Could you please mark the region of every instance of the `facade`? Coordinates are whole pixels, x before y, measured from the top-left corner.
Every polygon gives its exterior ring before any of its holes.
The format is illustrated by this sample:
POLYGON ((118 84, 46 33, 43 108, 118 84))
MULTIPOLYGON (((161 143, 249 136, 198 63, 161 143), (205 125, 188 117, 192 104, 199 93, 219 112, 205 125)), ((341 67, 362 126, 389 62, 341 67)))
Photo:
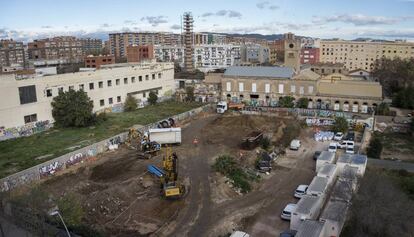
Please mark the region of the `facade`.
POLYGON ((32 42, 28 43, 28 54, 30 60, 60 60, 65 61, 69 63, 76 62, 81 62, 84 56, 84 52, 82 42, 81 40, 75 37, 67 36, 61 36, 59 37, 49 38, 45 39, 35 40, 32 42))
POLYGON ((155 91, 159 96, 170 95, 175 90, 174 71, 174 66, 172 63, 130 64, 123 64, 103 65, 100 70, 84 72, 62 74, 21 80, 16 80, 15 75, 3 75, 0 79, 0 94, 9 99, 0 101, 0 126, 7 128, 25 125, 25 124, 40 121, 53 121, 51 102, 53 97, 57 96, 59 91, 66 91, 70 89, 79 90, 81 89, 85 91, 93 102, 94 107, 93 112, 111 108, 116 105, 121 105, 129 93, 141 101, 146 100, 150 91, 155 91))
POLYGON ((311 70, 316 73, 323 76, 329 75, 334 73, 338 73, 347 74, 348 72, 347 68, 345 68, 344 64, 340 63, 326 63, 319 62, 312 64, 310 67, 311 70))
POLYGON ((124 32, 122 33, 113 33, 109 34, 109 43, 108 41, 109 49, 109 53, 117 58, 125 58, 127 55, 127 47, 130 45, 165 45, 170 46, 179 45, 181 40, 181 34, 175 34, 167 32, 124 32))
POLYGON ((320 50, 320 61, 328 63, 343 63, 348 70, 362 69, 368 71, 372 71, 376 60, 383 57, 390 58, 398 57, 404 59, 414 57, 414 43, 396 41, 392 42, 388 41, 356 41, 334 40, 322 40, 320 50))
POLYGON ((300 57, 300 63, 303 64, 315 64, 319 62, 319 52, 320 52, 319 48, 301 48, 300 57))
POLYGON ((303 38, 301 38, 301 48, 319 48, 320 46, 321 39, 317 38, 305 37, 303 38))
POLYGON ((101 39, 87 38, 83 38, 79 40, 81 41, 83 50, 86 55, 91 54, 101 54, 103 50, 103 43, 101 39))
POLYGON ((299 72, 300 68, 300 39, 296 38, 294 34, 290 33, 286 33, 284 36, 284 66, 289 67, 291 67, 295 72, 299 72))
POLYGON ((194 44, 197 45, 204 45, 209 43, 209 34, 207 33, 196 33, 198 32, 194 33, 194 44))
POLYGON ((24 66, 26 60, 25 57, 25 53, 24 49, 23 42, 19 42, 11 40, 0 40, 0 69, 2 69, 6 67, 20 67, 24 66))
POLYGON ((340 74, 334 74, 322 77, 309 69, 303 70, 296 76, 291 68, 283 67, 229 67, 221 77, 222 91, 221 96, 222 100, 227 100, 236 102, 245 101, 254 106, 278 106, 279 99, 284 96, 292 96, 297 100, 303 97, 308 98, 309 102, 308 108, 323 109, 359 113, 367 113, 382 101, 382 86, 377 82, 360 80, 340 74))
POLYGON ((261 44, 243 44, 245 45, 241 45, 240 49, 241 57, 241 62, 251 63, 254 64, 269 63, 269 56, 270 52, 269 47, 260 45, 261 44))
POLYGON ((276 40, 271 42, 268 44, 269 50, 270 63, 274 65, 275 65, 279 63, 283 63, 284 61, 284 52, 285 46, 284 39, 279 39, 281 40, 276 40))
POLYGON ((143 60, 150 60, 154 59, 154 49, 153 45, 129 45, 127 48, 127 62, 139 62, 143 60))
POLYGON ((86 69, 87 68, 93 68, 100 69, 100 68, 102 65, 113 64, 115 63, 115 57, 111 55, 101 55, 99 56, 86 56, 84 60, 86 69))

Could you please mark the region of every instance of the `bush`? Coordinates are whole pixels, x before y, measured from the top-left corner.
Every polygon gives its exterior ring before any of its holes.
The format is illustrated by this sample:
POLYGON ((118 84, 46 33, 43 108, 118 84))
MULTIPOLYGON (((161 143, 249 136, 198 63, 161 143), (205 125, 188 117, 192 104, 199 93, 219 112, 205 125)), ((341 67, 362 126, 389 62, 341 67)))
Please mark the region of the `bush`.
POLYGON ((286 96, 282 97, 279 101, 279 106, 282 107, 289 108, 293 108, 294 106, 294 98, 290 96, 286 96))
POLYGON ((73 195, 69 194, 65 196, 58 200, 58 208, 65 222, 68 226, 80 226, 82 223, 82 219, 84 215, 84 212, 80 203, 80 202, 75 195, 73 195))
POLYGON ((54 97, 51 103, 52 107, 52 115, 55 121, 55 124, 62 127, 82 127, 89 126, 92 121, 93 123, 93 112, 92 114, 93 107, 93 103, 88 96, 87 93, 82 90, 77 91, 73 90, 70 90, 66 92, 59 92, 58 96, 54 97))
POLYGON ((349 126, 348 122, 345 118, 341 117, 336 117, 335 120, 334 124, 332 126, 332 130, 335 132, 340 132, 344 133, 348 130, 349 126))
POLYGON ((301 108, 308 108, 309 101, 308 98, 300 98, 297 102, 296 107, 301 108))
POLYGON ((217 158, 213 167, 214 170, 221 173, 227 177, 232 180, 233 184, 236 188, 240 188, 241 192, 244 193, 251 191, 251 187, 249 181, 248 183, 249 177, 249 175, 244 172, 239 166, 233 157, 226 155, 222 155, 217 158))
POLYGON ((125 100, 124 107, 124 111, 128 112, 133 111, 137 109, 137 104, 138 102, 136 98, 131 95, 127 95, 126 99, 125 100))
POLYGON ((404 88, 399 90, 393 97, 393 102, 392 100, 393 106, 401 108, 410 109, 414 109, 414 88, 412 87, 407 87, 409 88, 404 88))
POLYGON ((299 136, 301 128, 300 124, 296 123, 289 123, 283 130, 283 134, 281 140, 280 139, 282 147, 287 147, 289 146, 291 141, 299 136))
POLYGON ((191 102, 195 101, 194 91, 194 87, 190 86, 186 87, 186 101, 191 102))
POLYGON ((381 159, 380 158, 383 147, 381 140, 379 137, 377 137, 374 135, 371 139, 370 143, 367 149, 367 156, 371 158, 381 159))
POLYGON ((157 103, 158 97, 156 93, 152 91, 149 93, 149 97, 148 100, 149 104, 154 105, 157 103))
POLYGON ((271 142, 269 138, 267 137, 263 137, 263 138, 260 143, 262 149, 267 150, 268 150, 271 144, 271 142))
POLYGON ((377 116, 378 115, 382 115, 386 116, 390 115, 390 110, 389 105, 385 103, 382 103, 378 105, 375 110, 377 116))

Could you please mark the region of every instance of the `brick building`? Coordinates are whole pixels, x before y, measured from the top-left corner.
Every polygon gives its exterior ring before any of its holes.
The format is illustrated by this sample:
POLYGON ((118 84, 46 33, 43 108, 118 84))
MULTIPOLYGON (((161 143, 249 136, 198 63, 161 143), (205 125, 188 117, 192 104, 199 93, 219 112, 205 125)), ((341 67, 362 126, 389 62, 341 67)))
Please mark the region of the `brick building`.
POLYGON ((154 49, 153 45, 131 45, 127 46, 127 61, 130 62, 139 62, 143 60, 149 60, 154 59, 154 49))
POLYGON ((81 40, 83 51, 86 55, 93 54, 101 54, 103 50, 103 43, 101 39, 87 38, 83 38, 79 40, 81 40))
POLYGON ((88 68, 94 68, 98 69, 102 66, 100 65, 114 64, 115 62, 115 57, 111 55, 100 55, 98 56, 89 56, 85 57, 84 62, 85 60, 85 67, 88 68))
POLYGON ((0 43, 0 68, 12 66, 16 65, 23 66, 24 66, 26 60, 25 59, 25 54, 23 44, 23 42, 16 42, 11 39, 9 40, 1 40, 0 43))
POLYGON ((67 62, 80 62, 83 60, 84 54, 82 42, 81 40, 71 36, 61 36, 59 37, 50 38, 44 39, 35 40, 32 42, 28 43, 28 51, 29 59, 34 60, 63 60, 67 62))
POLYGON ((300 63, 303 64, 315 64, 319 62, 319 52, 320 52, 319 48, 302 48, 300 54, 300 63))

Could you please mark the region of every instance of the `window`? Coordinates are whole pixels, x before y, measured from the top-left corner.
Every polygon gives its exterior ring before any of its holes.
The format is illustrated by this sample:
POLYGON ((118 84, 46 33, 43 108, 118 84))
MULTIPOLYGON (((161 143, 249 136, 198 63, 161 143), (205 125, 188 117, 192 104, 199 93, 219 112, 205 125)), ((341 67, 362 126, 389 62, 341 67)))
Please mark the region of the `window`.
POLYGON ((64 92, 64 88, 63 87, 59 87, 61 88, 58 88, 58 93, 63 93, 64 92))
POLYGON ((69 86, 69 90, 74 90, 74 86, 69 86))
POLYGON ((244 90, 244 83, 239 83, 239 92, 243 92, 244 90))
POLYGON ((149 75, 145 75, 145 80, 149 80, 149 75))
POLYGON ((226 91, 229 92, 231 91, 231 82, 226 82, 226 91))
POLYGON ((300 89, 299 92, 300 95, 303 95, 304 93, 304 87, 302 86, 298 89, 300 89))
POLYGON ((136 82, 135 77, 131 77, 131 83, 135 83, 136 82))
POLYGON ((313 86, 309 86, 308 89, 308 94, 312 94, 314 89, 313 86))
POLYGON ((30 103, 37 102, 36 90, 35 85, 30 85, 32 86, 26 86, 17 88, 19 89, 20 102, 21 104, 25 104, 30 103))
POLYGON ((48 97, 52 97, 52 89, 47 89, 46 92, 46 96, 48 97))
POLYGON ((252 92, 255 92, 253 93, 257 92, 257 87, 256 83, 252 83, 252 92))
POLYGON ((291 85, 290 90, 291 93, 296 93, 296 86, 295 85, 291 85))
POLYGON ((121 101, 121 96, 117 96, 117 102, 120 103, 121 101))
POLYGON ((155 74, 152 74, 152 80, 156 79, 155 78, 155 74))
POLYGON ((146 98, 146 92, 143 92, 143 98, 146 98))
POLYGON ((24 120, 25 124, 33 122, 37 122, 37 114, 32 114, 30 115, 24 116, 24 120))
POLYGON ((107 86, 110 87, 112 86, 112 80, 108 80, 107 82, 107 86))
POLYGON ((79 84, 79 90, 84 90, 84 84, 79 84))
POLYGON ((270 84, 265 84, 265 93, 270 93, 270 84))
POLYGON ((89 83, 89 89, 92 90, 94 89, 94 83, 89 83))
POLYGON ((120 85, 120 79, 116 79, 116 85, 120 85))
POLYGON ((279 84, 278 88, 278 92, 279 94, 283 94, 284 92, 284 84, 279 84))
POLYGON ((100 102, 100 106, 104 106, 105 104, 103 99, 101 99, 100 102))
POLYGON ((142 79, 142 76, 139 76, 139 80, 141 83, 142 79))
POLYGON ((124 84, 128 84, 128 78, 124 78, 124 84))
POLYGON ((158 79, 161 79, 162 75, 161 73, 158 73, 158 79))
POLYGON ((113 98, 112 97, 108 99, 108 103, 111 104, 113 104, 113 98))
POLYGON ((103 81, 101 81, 99 82, 98 83, 99 88, 103 88, 103 81))

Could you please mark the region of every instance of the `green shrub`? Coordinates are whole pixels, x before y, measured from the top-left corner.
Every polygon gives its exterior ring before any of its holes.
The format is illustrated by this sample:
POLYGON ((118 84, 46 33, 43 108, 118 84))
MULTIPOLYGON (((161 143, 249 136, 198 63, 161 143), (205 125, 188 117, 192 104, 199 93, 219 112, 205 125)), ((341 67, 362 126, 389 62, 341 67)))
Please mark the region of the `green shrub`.
POLYGON ((271 145, 271 142, 269 138, 267 137, 263 137, 263 138, 260 143, 262 149, 267 150, 268 150, 271 145))
POLYGON ((374 135, 371 139, 371 140, 367 149, 367 155, 369 158, 373 158, 380 159, 383 146, 380 138, 374 135))
POLYGON ((233 157, 226 155, 222 155, 217 158, 213 167, 214 170, 221 173, 227 177, 232 180, 232 182, 235 187, 240 189, 242 193, 246 193, 252 190, 249 181, 249 176, 239 165, 234 159, 233 157))
POLYGON ((137 109, 137 104, 138 102, 136 98, 131 95, 127 95, 126 99, 125 100, 124 107, 124 111, 128 112, 133 111, 137 109))

